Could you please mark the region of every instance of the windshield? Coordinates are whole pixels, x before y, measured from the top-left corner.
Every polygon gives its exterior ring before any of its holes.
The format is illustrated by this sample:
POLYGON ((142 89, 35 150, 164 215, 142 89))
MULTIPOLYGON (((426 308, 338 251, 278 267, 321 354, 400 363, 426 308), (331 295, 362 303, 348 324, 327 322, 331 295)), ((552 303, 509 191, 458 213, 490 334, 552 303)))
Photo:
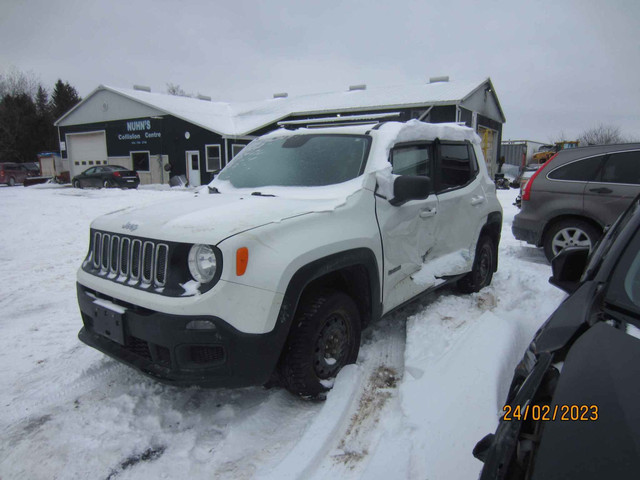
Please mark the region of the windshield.
POLYGON ((255 188, 267 186, 321 186, 337 184, 354 179, 363 172, 371 141, 370 137, 361 135, 302 134, 287 137, 256 139, 246 147, 220 172, 217 179, 227 181, 237 188, 255 188))

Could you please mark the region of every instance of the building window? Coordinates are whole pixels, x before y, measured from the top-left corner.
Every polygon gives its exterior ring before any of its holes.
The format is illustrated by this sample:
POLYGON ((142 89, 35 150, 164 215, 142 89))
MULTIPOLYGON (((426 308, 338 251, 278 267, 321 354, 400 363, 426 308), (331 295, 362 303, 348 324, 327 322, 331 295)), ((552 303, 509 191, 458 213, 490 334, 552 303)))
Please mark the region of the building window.
POLYGON ((232 144, 232 158, 234 158, 245 146, 244 144, 232 144))
POLYGON ((143 152, 131 152, 131 157, 134 171, 149 171, 149 151, 143 152))
POLYGON ((206 145, 206 168, 208 172, 216 172, 222 169, 221 161, 221 149, 219 145, 206 145))
POLYGON ((87 162, 86 161, 82 161, 82 165, 87 165, 87 162))

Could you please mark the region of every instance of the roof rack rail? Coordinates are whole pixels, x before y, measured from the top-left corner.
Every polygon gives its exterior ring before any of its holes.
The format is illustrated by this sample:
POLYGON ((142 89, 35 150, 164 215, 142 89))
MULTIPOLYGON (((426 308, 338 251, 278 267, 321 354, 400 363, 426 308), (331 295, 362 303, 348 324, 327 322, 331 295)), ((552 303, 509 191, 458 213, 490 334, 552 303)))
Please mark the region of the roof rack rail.
POLYGON ((372 124, 379 123, 380 119, 387 118, 396 118, 400 116, 402 112, 390 112, 386 113, 381 113, 343 116, 294 120, 283 121, 277 122, 278 126, 288 129, 293 129, 302 127, 315 128, 330 126, 361 125, 372 124))

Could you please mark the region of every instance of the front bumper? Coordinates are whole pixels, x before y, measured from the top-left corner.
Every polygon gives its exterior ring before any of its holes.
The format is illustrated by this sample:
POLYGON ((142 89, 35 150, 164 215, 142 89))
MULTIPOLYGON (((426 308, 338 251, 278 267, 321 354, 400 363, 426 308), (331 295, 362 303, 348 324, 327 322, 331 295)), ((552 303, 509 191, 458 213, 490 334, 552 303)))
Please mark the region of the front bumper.
POLYGON ((264 334, 249 334, 238 331, 222 319, 212 316, 193 316, 165 314, 118 301, 114 303, 125 312, 117 316, 122 324, 121 335, 114 335, 114 339, 107 337, 98 317, 105 311, 96 300, 99 294, 77 283, 78 300, 84 325, 78 336, 81 341, 115 359, 130 366, 151 377, 164 383, 180 386, 223 387, 237 387, 266 384, 274 371, 286 337, 286 330, 279 328, 264 334), (214 325, 215 329, 187 330, 185 325, 194 320, 206 320, 214 325))

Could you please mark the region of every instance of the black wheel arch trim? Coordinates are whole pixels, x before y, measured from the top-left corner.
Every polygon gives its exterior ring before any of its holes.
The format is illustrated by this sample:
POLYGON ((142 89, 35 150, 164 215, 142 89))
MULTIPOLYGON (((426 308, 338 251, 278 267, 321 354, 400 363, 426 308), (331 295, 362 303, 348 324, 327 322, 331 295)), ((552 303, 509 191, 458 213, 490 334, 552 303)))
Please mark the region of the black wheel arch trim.
POLYGON ((498 253, 502 227, 503 215, 501 211, 494 211, 489 214, 485 223, 482 228, 480 236, 487 234, 491 236, 494 241, 494 274, 498 269, 498 253))
POLYGON ((284 295, 277 321, 277 328, 285 327, 287 333, 297 308, 301 297, 306 288, 313 282, 332 273, 338 272, 347 268, 359 266, 364 267, 368 275, 370 305, 367 305, 370 313, 370 317, 367 322, 380 318, 382 309, 382 305, 380 301, 380 283, 378 265, 374 252, 367 248, 356 248, 327 256, 316 260, 300 268, 291 278, 284 295))

